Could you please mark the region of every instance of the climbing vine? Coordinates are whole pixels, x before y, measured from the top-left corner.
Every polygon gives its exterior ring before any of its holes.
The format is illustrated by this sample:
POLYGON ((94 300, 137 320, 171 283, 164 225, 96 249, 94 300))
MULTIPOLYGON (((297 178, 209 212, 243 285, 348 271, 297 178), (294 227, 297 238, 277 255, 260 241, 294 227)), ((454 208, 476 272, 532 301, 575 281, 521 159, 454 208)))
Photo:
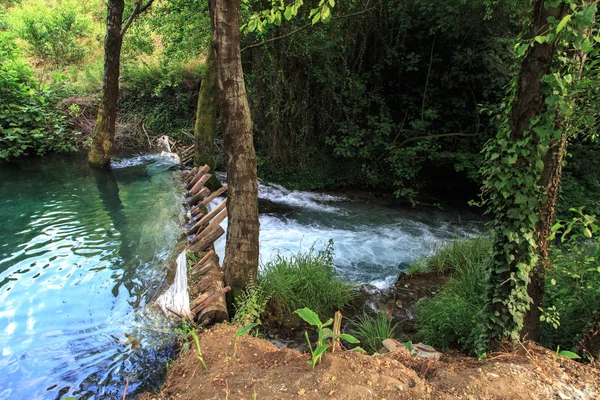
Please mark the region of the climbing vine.
POLYGON ((513 78, 507 90, 499 129, 495 138, 487 142, 483 151, 486 157, 482 172, 484 178, 483 197, 488 213, 495 215, 489 226, 494 233, 493 260, 488 269, 488 318, 484 323, 487 329, 479 348, 483 352, 490 340, 498 341, 506 337, 516 340, 520 339, 524 324, 524 318, 530 307, 531 300, 527 290, 533 273, 539 273, 536 267, 540 261, 538 251, 539 241, 548 239, 538 236, 540 218, 555 218, 552 210, 550 217, 539 211, 546 200, 547 188, 541 185, 542 177, 548 173, 548 151, 555 151, 563 158, 566 146, 556 147, 559 143, 573 137, 582 127, 596 124, 596 115, 580 112, 591 105, 586 98, 594 88, 594 74, 589 74, 596 64, 584 70, 584 62, 600 40, 595 21, 597 2, 568 0, 563 1, 536 1, 534 7, 545 6, 541 16, 548 17, 546 21, 534 21, 540 14, 535 11, 532 31, 515 46, 515 54, 521 61, 522 68, 518 77, 513 78), (526 62, 533 60, 539 66, 543 61, 543 57, 547 57, 547 69, 540 75, 539 92, 531 94, 526 91, 536 89, 528 79, 532 64, 526 62), (520 132, 518 125, 525 111, 529 112, 528 126, 520 132), (540 101, 538 111, 533 103, 540 101), (530 103, 523 104, 529 94, 530 103))

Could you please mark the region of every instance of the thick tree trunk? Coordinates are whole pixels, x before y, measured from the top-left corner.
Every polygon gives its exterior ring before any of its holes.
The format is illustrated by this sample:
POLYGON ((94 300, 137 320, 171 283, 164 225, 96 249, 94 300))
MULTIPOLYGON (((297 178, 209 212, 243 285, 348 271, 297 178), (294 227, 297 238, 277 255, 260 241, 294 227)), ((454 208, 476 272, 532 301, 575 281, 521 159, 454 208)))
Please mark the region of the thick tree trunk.
MULTIPOLYGON (((215 73, 214 56, 211 48, 209 49, 205 65, 205 73, 202 80, 201 87, 198 98, 194 135, 195 144, 194 165, 199 166, 204 165, 208 165, 213 172, 215 169, 215 153, 214 143, 216 131, 217 94, 215 73)), ((214 174, 206 185, 213 191, 217 190, 222 186, 214 174)))
POLYGON ((108 0, 107 29, 105 39, 104 71, 103 84, 98 114, 94 130, 91 149, 88 156, 89 166, 100 168, 109 167, 116 128, 117 110, 117 103, 119 91, 120 57, 122 42, 122 20, 124 8, 124 0, 108 0))
MULTIPOLYGON (((530 37, 533 43, 526 54, 520 69, 517 84, 517 89, 512 107, 510 141, 516 144, 526 139, 525 134, 530 128, 532 118, 541 114, 545 109, 542 77, 549 73, 556 51, 556 43, 540 43, 533 41, 534 37, 545 34, 550 29, 548 18, 552 17, 558 20, 562 19, 569 7, 562 3, 555 7, 545 8, 545 0, 535 0, 533 8, 533 17, 530 29, 530 37)), ((490 279, 492 286, 498 288, 490 293, 493 306, 491 311, 503 317, 508 312, 506 304, 498 299, 506 299, 513 295, 509 292, 514 288, 508 283, 512 280, 513 274, 518 276, 520 272, 518 265, 522 262, 528 263, 531 252, 535 250, 525 243, 510 255, 510 260, 506 257, 505 250, 504 236, 498 234, 494 245, 499 263, 509 266, 498 271, 493 270, 490 279)), ((534 275, 528 285, 528 291, 536 296, 535 300, 540 301, 543 294, 543 274, 538 276, 539 270, 534 268, 534 275)), ((520 156, 512 167, 527 172, 532 168, 524 157, 520 156)), ((508 216, 511 210, 509 205, 507 210, 498 210, 497 213, 508 216)), ((547 178, 552 181, 552 173, 544 170, 543 175, 550 173, 547 178)), ((521 334, 528 333, 527 329, 521 329, 521 334)), ((529 307, 538 309, 534 304, 529 307)), ((524 324, 529 320, 525 317, 524 324)), ((529 145, 534 147, 535 143, 529 145)))
POLYGON ((224 141, 224 149, 228 180, 228 191, 227 210, 229 219, 226 240, 225 256, 223 265, 225 284, 231 287, 230 301, 247 285, 256 280, 258 268, 259 248, 258 189, 256 159, 252 133, 252 122, 247 98, 241 62, 240 48, 239 11, 240 0, 210 0, 212 35, 219 105, 224 141))
POLYGON ((528 340, 539 341, 541 308, 544 292, 546 271, 550 265, 549 250, 550 243, 548 239, 555 220, 555 208, 557 203, 562 173, 562 166, 566 152, 567 136, 564 132, 561 138, 549 148, 544 159, 544 166, 539 184, 545 190, 545 197, 542 202, 538 213, 539 221, 536 228, 538 261, 532 273, 531 280, 528 286, 528 294, 532 301, 530 308, 526 315, 522 333, 528 340))

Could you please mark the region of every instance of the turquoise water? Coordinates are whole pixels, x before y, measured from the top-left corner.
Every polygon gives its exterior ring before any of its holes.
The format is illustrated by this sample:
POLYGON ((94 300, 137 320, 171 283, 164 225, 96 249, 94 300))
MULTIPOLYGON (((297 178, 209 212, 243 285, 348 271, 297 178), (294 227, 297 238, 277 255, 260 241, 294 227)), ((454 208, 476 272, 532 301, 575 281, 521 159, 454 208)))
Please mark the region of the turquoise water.
POLYGON ((127 377, 129 381, 128 398, 154 387, 164 376, 167 361, 172 355, 172 336, 165 320, 148 304, 165 284, 166 260, 172 256, 181 233, 182 185, 172 165, 155 156, 122 160, 111 172, 93 172, 81 158, 26 159, 0 168, 0 399, 55 399, 65 397, 104 399, 121 398, 127 377))

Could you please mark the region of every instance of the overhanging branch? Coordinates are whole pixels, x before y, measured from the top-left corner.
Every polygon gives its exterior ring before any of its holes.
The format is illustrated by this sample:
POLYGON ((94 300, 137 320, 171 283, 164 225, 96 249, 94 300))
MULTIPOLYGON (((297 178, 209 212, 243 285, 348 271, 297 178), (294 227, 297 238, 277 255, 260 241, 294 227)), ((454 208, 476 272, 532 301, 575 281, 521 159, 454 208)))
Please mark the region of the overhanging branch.
POLYGON ((137 17, 148 9, 152 4, 154 0, 148 0, 147 4, 142 5, 142 0, 138 0, 136 3, 134 8, 127 20, 121 31, 121 37, 123 37, 128 29, 129 29, 131 25, 137 17))

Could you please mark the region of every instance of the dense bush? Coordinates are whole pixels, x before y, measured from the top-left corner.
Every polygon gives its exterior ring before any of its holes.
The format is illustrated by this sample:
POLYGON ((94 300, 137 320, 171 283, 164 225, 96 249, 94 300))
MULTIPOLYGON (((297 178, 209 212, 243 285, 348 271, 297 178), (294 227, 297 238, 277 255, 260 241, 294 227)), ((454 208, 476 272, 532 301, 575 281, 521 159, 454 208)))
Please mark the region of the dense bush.
POLYGON ((12 13, 12 26, 18 34, 27 44, 28 51, 46 68, 62 67, 81 62, 87 54, 87 48, 81 41, 91 34, 92 18, 84 13, 80 2, 65 0, 56 4, 50 4, 45 1, 31 0, 19 5, 12 13))
POLYGON ((553 349, 559 348, 575 351, 579 350, 577 346, 583 335, 594 323, 594 315, 600 311, 600 241, 588 241, 579 243, 572 243, 565 245, 560 249, 554 249, 552 254, 553 264, 546 281, 546 290, 544 302, 544 322, 541 327, 540 339, 544 346, 553 349))
POLYGON ((277 255, 275 259, 266 264, 259 275, 259 282, 263 288, 264 292, 270 295, 269 310, 275 318, 284 319, 292 315, 295 310, 305 307, 309 308, 320 315, 330 315, 332 311, 344 308, 355 296, 354 286, 337 275, 333 262, 333 244, 331 240, 324 250, 318 251, 312 249, 307 252, 289 256, 277 255))
POLYGON ((61 111, 59 105, 60 100, 66 93, 57 86, 50 89, 41 88, 34 78, 32 70, 20 53, 11 34, 0 31, 0 159, 7 159, 26 154, 43 154, 54 151, 59 152, 77 150, 73 141, 74 137, 68 128, 66 114, 61 111))
POLYGON ((417 306, 417 323, 418 333, 426 343, 444 349, 453 348, 472 352, 476 342, 483 329, 480 318, 484 309, 486 293, 486 286, 485 263, 490 262, 491 248, 491 241, 483 236, 471 239, 460 240, 453 244, 440 247, 438 251, 424 261, 433 271, 445 270, 451 273, 450 279, 435 297, 421 300, 417 306))
MULTIPOLYGON (((482 332, 481 313, 485 304, 486 288, 485 263, 489 262, 491 243, 489 238, 479 237, 459 241, 455 244, 440 247, 434 254, 419 261, 420 265, 426 265, 428 271, 444 270, 451 272, 451 278, 436 296, 421 300, 417 306, 417 322, 418 334, 429 344, 445 349, 452 348, 474 353, 476 339, 482 332)), ((584 333, 593 325, 595 315, 600 311, 600 242, 593 240, 580 242, 570 242, 552 250, 552 266, 548 272, 544 299, 540 343, 547 348, 555 349, 559 346, 563 349, 578 351, 578 344, 584 333)))

